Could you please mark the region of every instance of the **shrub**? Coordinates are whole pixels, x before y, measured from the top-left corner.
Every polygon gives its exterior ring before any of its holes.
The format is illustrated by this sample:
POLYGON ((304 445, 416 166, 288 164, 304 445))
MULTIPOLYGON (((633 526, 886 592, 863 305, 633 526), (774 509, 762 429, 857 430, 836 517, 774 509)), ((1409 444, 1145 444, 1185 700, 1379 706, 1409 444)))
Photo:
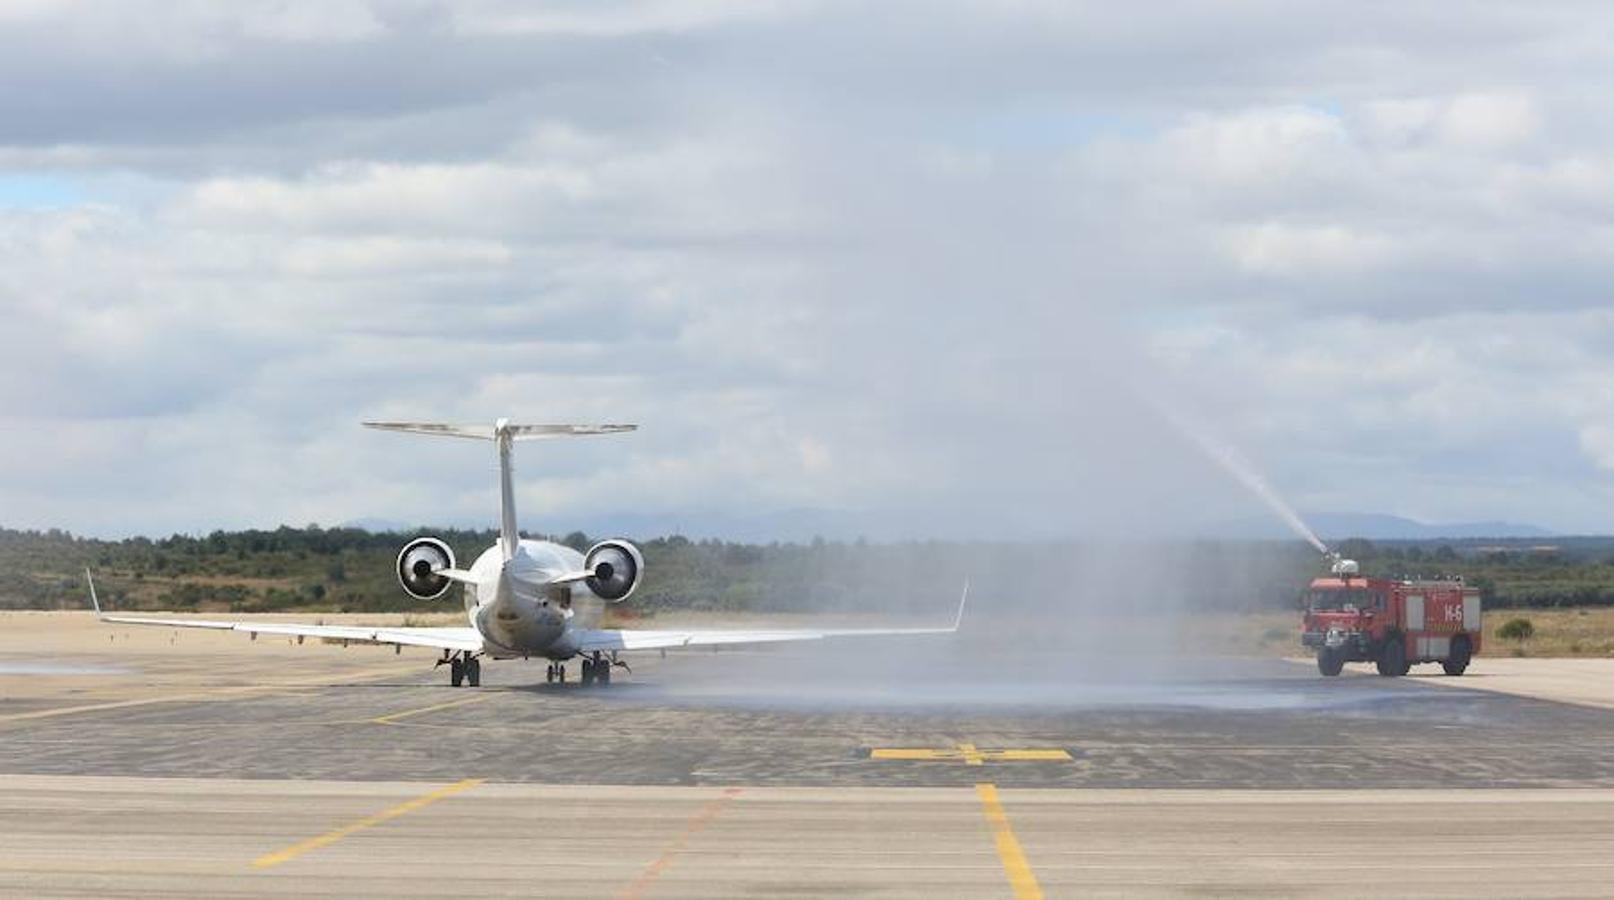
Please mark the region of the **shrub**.
POLYGON ((1498 637, 1507 640, 1523 641, 1533 637, 1534 633, 1533 623, 1528 618, 1513 618, 1504 623, 1498 630, 1498 637))

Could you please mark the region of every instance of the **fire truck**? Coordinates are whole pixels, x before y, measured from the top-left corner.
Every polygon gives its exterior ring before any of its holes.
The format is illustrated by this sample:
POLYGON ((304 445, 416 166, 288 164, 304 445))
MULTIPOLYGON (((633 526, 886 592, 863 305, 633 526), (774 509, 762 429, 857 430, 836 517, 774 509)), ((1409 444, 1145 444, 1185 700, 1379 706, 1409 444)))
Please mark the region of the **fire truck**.
POLYGON ((1366 661, 1375 663, 1380 676, 1404 676, 1413 664, 1439 662, 1447 675, 1460 676, 1481 648, 1481 605, 1479 589, 1465 585, 1460 578, 1402 580, 1362 577, 1354 560, 1335 560, 1330 577, 1315 578, 1306 589, 1302 644, 1315 649, 1318 668, 1323 676, 1338 676, 1345 662, 1366 661))

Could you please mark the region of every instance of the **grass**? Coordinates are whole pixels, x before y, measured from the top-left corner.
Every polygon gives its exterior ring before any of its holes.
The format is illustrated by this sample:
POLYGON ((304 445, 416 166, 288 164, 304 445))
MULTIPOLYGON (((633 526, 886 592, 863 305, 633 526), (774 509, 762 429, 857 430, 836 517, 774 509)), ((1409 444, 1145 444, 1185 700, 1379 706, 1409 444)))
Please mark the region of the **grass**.
POLYGON ((1564 608, 1545 610, 1501 610, 1488 612, 1485 617, 1484 655, 1503 656, 1607 658, 1614 657, 1614 608, 1564 608), (1496 632, 1506 623, 1515 618, 1529 620, 1533 628, 1532 636, 1523 640, 1510 640, 1499 637, 1496 632))

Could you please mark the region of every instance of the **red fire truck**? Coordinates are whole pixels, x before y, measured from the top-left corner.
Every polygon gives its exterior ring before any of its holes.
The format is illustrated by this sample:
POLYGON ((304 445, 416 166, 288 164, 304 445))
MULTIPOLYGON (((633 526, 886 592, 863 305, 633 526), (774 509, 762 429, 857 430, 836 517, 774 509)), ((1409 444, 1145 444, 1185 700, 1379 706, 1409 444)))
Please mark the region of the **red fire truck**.
POLYGON ((1333 567, 1333 576, 1314 579, 1305 594, 1307 610, 1303 626, 1302 645, 1316 650, 1318 670, 1325 676, 1338 676, 1345 661, 1373 661, 1380 675, 1389 677, 1405 675, 1414 663, 1439 662, 1447 675, 1460 676, 1481 648, 1481 605, 1479 589, 1465 585, 1461 579, 1401 580, 1361 577, 1355 561, 1339 560, 1333 567))

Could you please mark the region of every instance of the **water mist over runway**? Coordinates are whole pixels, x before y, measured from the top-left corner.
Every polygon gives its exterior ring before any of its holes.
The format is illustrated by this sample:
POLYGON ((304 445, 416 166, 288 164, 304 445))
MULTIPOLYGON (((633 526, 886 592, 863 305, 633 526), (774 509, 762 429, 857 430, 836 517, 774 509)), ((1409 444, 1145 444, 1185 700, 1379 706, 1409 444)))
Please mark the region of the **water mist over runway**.
POLYGON ((1082 660, 1049 653, 980 656, 953 648, 931 649, 908 643, 861 656, 809 647, 721 653, 723 672, 665 682, 638 683, 612 701, 622 703, 786 711, 797 713, 849 711, 926 714, 1057 714, 1094 710, 1217 710, 1247 712, 1327 712, 1345 715, 1369 715, 1384 711, 1385 704, 1437 703, 1445 698, 1435 694, 1410 694, 1392 687, 1339 691, 1326 683, 1293 678, 1302 669, 1282 660, 1246 660, 1209 657, 1185 661, 1170 673, 1153 673, 1128 656, 1092 657, 1082 660))
MULTIPOLYGON (((1297 668, 1288 662, 1230 657, 1223 628, 1294 571, 1299 546, 1158 542, 1093 542, 1077 544, 914 545, 886 572, 863 571, 814 616, 824 627, 865 625, 871 615, 883 624, 938 625, 950 619, 966 574, 970 579, 970 598, 957 635, 833 640, 793 646, 721 651, 713 656, 722 664, 699 668, 699 680, 655 683, 639 695, 655 702, 811 709, 960 710, 1172 706, 1258 710, 1364 702, 1359 693, 1344 701, 1293 683, 1274 685, 1297 668)), ((841 565, 827 560, 815 580, 833 579, 841 565)))

